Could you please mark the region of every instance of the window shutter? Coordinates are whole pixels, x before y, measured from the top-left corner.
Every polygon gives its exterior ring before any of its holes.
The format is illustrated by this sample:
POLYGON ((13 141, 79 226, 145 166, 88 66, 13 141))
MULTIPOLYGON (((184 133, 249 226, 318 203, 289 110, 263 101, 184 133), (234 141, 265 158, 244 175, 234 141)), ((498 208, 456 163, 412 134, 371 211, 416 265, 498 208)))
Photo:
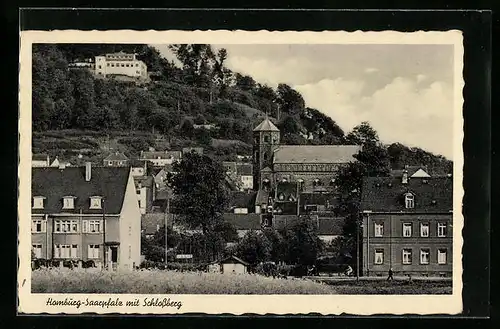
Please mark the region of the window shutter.
POLYGON ((32 226, 31 230, 32 232, 36 232, 36 221, 32 220, 32 226))
POLYGON ((93 258, 92 250, 91 245, 88 245, 87 255, 87 259, 93 258))
POLYGON ((88 220, 83 220, 82 223, 82 231, 83 233, 87 233, 88 231, 88 220))
POLYGON ((99 222, 99 233, 103 232, 104 230, 103 231, 104 220, 101 219, 99 222))
POLYGON ((60 258, 60 254, 59 250, 58 245, 54 245, 54 258, 60 258))
POLYGON ((42 232, 46 232, 47 222, 47 220, 42 220, 42 232))

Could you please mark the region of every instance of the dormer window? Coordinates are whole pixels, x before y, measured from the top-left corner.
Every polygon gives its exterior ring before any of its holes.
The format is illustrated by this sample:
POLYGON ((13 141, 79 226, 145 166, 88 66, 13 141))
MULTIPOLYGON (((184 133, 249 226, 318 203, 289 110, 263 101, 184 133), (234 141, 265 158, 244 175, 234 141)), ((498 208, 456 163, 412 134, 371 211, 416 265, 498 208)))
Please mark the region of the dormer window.
POLYGON ((90 198, 90 209, 101 209, 102 207, 102 197, 98 196, 93 196, 91 197, 90 198))
POLYGON ((45 197, 41 196, 37 196, 33 197, 33 209, 43 209, 44 207, 44 203, 45 197))
POLYGON ((75 197, 71 196, 66 196, 64 197, 63 198, 63 209, 74 209, 74 201, 75 197))
POLYGON ((405 194, 405 206, 407 209, 411 209, 414 208, 414 195, 410 193, 406 193, 408 194, 405 194))

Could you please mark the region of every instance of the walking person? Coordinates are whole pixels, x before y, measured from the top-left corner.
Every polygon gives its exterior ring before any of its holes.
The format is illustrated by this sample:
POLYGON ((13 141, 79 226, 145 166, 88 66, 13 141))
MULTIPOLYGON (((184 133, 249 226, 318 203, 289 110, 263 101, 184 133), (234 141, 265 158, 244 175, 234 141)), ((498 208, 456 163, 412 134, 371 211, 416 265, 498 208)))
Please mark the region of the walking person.
POLYGON ((393 275, 393 271, 392 267, 389 269, 387 281, 391 281, 394 280, 393 275))

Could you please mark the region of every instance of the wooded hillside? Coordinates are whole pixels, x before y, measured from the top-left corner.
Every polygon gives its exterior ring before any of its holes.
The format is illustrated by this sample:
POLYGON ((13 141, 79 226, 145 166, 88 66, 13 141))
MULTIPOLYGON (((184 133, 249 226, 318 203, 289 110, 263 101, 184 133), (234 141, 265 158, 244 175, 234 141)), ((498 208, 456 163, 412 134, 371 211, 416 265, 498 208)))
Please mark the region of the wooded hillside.
MULTIPOLYGON (((275 89, 255 81, 252 77, 233 72, 226 67, 227 51, 223 49, 215 50, 210 45, 198 44, 169 46, 182 65, 179 69, 174 63, 163 58, 155 48, 146 45, 82 44, 67 44, 53 45, 37 44, 33 48, 33 151, 70 158, 82 152, 91 159, 96 160, 110 147, 121 149, 128 155, 134 155, 140 150, 149 147, 160 149, 197 145, 205 147, 209 152, 226 160, 233 159, 236 153, 250 154, 253 128, 267 112, 282 132, 282 142, 286 144, 348 144, 353 142, 333 120, 315 109, 307 107, 301 94, 288 85, 282 83, 275 89), (123 82, 113 78, 99 79, 86 70, 68 70, 68 63, 116 51, 134 52, 147 64, 152 80, 146 83, 123 82), (208 126, 194 128, 204 124, 208 126)), ((399 167, 406 165, 426 165, 447 171, 451 162, 443 158, 419 149, 411 149, 399 144, 392 144, 387 148, 392 166, 399 167)))

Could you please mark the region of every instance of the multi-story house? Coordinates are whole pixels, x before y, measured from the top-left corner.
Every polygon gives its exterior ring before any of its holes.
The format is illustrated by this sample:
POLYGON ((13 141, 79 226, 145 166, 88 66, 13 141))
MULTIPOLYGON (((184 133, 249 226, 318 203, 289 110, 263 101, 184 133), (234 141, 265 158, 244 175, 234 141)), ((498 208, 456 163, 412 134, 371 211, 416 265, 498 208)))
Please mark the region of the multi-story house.
POLYGON ((395 275, 438 276, 450 276, 452 272, 452 240, 453 198, 452 177, 416 177, 410 178, 406 171, 401 177, 370 177, 364 179, 362 189, 361 209, 363 218, 362 243, 363 247, 362 254, 362 274, 368 276, 387 275, 388 270, 392 267, 395 275))
POLYGON ((129 164, 129 159, 122 153, 117 151, 113 153, 112 153, 106 157, 103 161, 104 162, 104 166, 113 166, 117 167, 124 166, 128 166, 129 164))
POLYGON ((135 78, 148 79, 147 65, 142 61, 137 58, 136 54, 130 54, 122 52, 110 53, 103 56, 95 56, 95 75, 106 77, 110 75, 123 75, 135 78))
POLYGON ((32 168, 32 247, 36 257, 46 259, 85 261, 93 260, 96 264, 110 268, 132 268, 140 264, 140 248, 141 216, 135 191, 134 182, 128 167, 94 167, 89 162, 84 167, 32 168))

